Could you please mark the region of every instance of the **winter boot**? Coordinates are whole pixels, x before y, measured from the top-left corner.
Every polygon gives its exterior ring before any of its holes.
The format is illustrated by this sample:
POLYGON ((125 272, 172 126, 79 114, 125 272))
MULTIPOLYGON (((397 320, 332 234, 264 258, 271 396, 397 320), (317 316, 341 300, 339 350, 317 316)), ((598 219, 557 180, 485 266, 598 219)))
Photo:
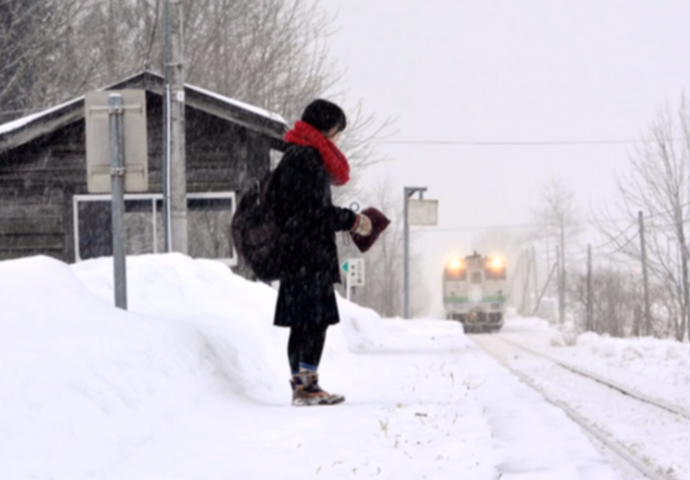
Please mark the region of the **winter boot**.
POLYGON ((331 394, 323 390, 318 384, 318 373, 307 370, 301 370, 299 374, 293 375, 290 381, 293 391, 293 396, 292 405, 297 406, 326 405, 331 405, 343 402, 346 397, 336 394, 331 394))

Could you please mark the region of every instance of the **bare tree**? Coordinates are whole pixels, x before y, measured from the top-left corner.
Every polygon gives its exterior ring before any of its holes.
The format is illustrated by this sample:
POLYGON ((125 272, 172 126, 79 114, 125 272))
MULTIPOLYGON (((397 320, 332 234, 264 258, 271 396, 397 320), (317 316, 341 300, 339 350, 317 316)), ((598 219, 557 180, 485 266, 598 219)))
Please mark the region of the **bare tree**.
POLYGON ((343 137, 340 143, 340 147, 346 154, 349 161, 356 167, 353 171, 353 178, 356 182, 360 174, 369 166, 388 160, 386 156, 382 155, 376 148, 376 142, 389 137, 392 133, 394 121, 389 118, 378 120, 375 114, 367 114, 361 102, 359 102, 347 112, 348 120, 348 127, 343 133, 343 137))
MULTIPOLYGON (((656 119, 651 125, 640 146, 631 158, 629 174, 618 181, 618 208, 626 217, 634 219, 639 211, 644 212, 647 265, 653 283, 667 291, 666 300, 678 302, 676 306, 663 309, 667 312, 679 312, 667 320, 676 339, 682 340, 690 327, 690 302, 688 234, 686 226, 690 216, 690 113, 685 96, 682 96, 680 106, 674 115, 668 105, 659 112, 656 119)), ((600 230, 627 256, 638 261, 642 259, 639 244, 629 241, 630 236, 609 222, 608 226, 603 222, 600 230)), ((646 334, 661 333, 653 331, 646 334)))
POLYGON ((374 309, 384 317, 400 316, 402 312, 402 268, 403 242, 402 229, 399 221, 401 217, 401 199, 396 198, 389 181, 385 181, 375 187, 360 199, 366 205, 374 205, 391 219, 391 224, 381 235, 374 246, 367 253, 361 254, 346 234, 338 249, 343 258, 352 258, 363 257, 365 261, 366 284, 356 296, 356 301, 362 305, 374 309))
MULTIPOLYGON (((68 73, 80 70, 75 66, 80 57, 74 55, 65 55, 71 48, 70 36, 73 31, 73 23, 85 0, 44 1, 32 0, 0 0, 0 94, 0 122, 5 122, 64 98, 64 93, 56 96, 56 91, 62 88, 61 81, 68 73)), ((70 81, 74 81, 74 74, 70 73, 70 81)))
MULTIPOLYGON (((383 317, 391 317, 400 315, 402 308, 402 273, 401 269, 403 248, 402 239, 402 231, 395 223, 384 232, 374 248, 364 255, 367 266, 367 278, 368 286, 365 301, 367 306, 376 309, 383 317)), ((372 199, 377 207, 392 217, 401 218, 400 209, 394 197, 390 183, 384 183, 377 186, 371 194, 372 199)))
MULTIPOLYGON (((367 205, 372 205, 381 210, 392 222, 368 252, 361 254, 349 239, 349 234, 344 235, 345 241, 341 240, 339 247, 340 259, 363 257, 365 261, 366 285, 357 292, 354 298, 357 303, 375 310, 384 317, 403 316, 403 235, 402 208, 403 204, 402 193, 396 195, 390 182, 386 180, 374 186, 361 200, 367 205)), ((412 317, 426 314, 430 305, 430 295, 424 277, 412 274, 410 284, 410 308, 412 317)), ((410 267, 412 272, 421 272, 422 258, 420 254, 414 251, 414 242, 411 242, 410 267)), ((442 266, 438 266, 440 276, 442 266)), ((344 290, 342 285, 339 289, 344 290)))
MULTIPOLYGON (((88 89, 101 87, 145 68, 164 73, 165 42, 167 31, 164 0, 0 0, 0 50, 3 54, 3 62, 0 66, 0 111, 7 120, 81 94, 88 89)), ((333 92, 341 74, 334 62, 328 57, 327 42, 333 19, 326 14, 318 3, 298 0, 185 0, 184 22, 186 77, 189 82, 238 100, 281 113, 290 124, 297 119, 308 102, 333 92)), ((358 104, 348 113, 349 125, 342 140, 342 148, 353 165, 354 179, 367 166, 382 159, 375 149, 373 140, 384 134, 390 124, 388 120, 380 122, 358 104)), ((352 195, 352 187, 340 191, 352 195)))
POLYGON ((559 323, 564 323, 565 318, 567 283, 566 279, 568 250, 582 230, 581 220, 575 204, 574 195, 563 183, 560 179, 553 179, 544 186, 541 205, 533 211, 534 222, 540 225, 540 230, 535 236, 552 240, 558 247, 558 261, 559 323))
MULTIPOLYGON (((54 102, 57 94, 66 99, 80 89, 105 85, 144 68, 163 72, 165 38, 167 34, 164 0, 1 0, 0 5, 0 46, 3 54, 2 87, 13 98, 34 97, 29 108, 54 102)), ((315 3, 296 0, 202 0, 184 2, 187 79, 191 82, 243 101, 283 113, 288 118, 295 118, 305 101, 329 88, 338 77, 336 68, 328 59, 325 45, 330 21, 315 3)))
MULTIPOLYGON (((640 328, 641 314, 642 309, 641 302, 640 284, 631 274, 613 266, 601 266, 592 272, 592 316, 590 330, 600 334, 606 334, 616 337, 623 337, 632 334, 635 330, 640 328)), ((579 270, 571 270, 572 281, 568 294, 573 300, 572 309, 575 313, 576 321, 581 330, 587 330, 587 274, 579 270)))
POLYGON ((327 55, 326 43, 332 19, 325 14, 317 3, 289 0, 204 0, 190 2, 186 15, 186 36, 189 65, 187 75, 190 81, 226 95, 281 113, 290 121, 297 118, 306 102, 328 90, 339 79, 339 71, 327 55))

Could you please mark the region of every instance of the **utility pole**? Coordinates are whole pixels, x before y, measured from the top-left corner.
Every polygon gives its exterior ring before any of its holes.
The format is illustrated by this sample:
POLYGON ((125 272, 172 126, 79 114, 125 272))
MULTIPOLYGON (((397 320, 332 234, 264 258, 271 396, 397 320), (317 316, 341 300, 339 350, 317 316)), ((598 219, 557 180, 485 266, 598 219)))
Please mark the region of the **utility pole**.
POLYGON ((592 257, 591 244, 588 244, 587 252, 588 256, 587 265, 587 275, 586 298, 586 331, 593 331, 593 300, 592 296, 593 292, 592 287, 592 257))
POLYGON ((534 257, 529 249, 525 252, 529 260, 527 271, 526 286, 527 295, 526 300, 527 312, 530 312, 532 309, 532 294, 531 290, 530 285, 533 279, 533 271, 536 270, 536 265, 534 257))
POLYGON ((535 245, 533 244, 531 249, 533 268, 534 295, 535 302, 538 297, 539 295, 538 270, 538 265, 535 245))
POLYGON ((170 63, 170 28, 169 1, 165 0, 164 5, 164 13, 163 17, 164 21, 163 29, 164 39, 164 80, 163 103, 163 122, 162 135, 163 139, 162 160, 162 184, 163 194, 162 213, 164 232, 164 252, 171 252, 172 248, 170 190, 170 176, 171 164, 170 151, 171 123, 170 106, 171 100, 169 70, 168 66, 170 63))
POLYGON ((547 269, 548 267, 548 266, 552 265, 550 255, 550 248, 549 237, 547 236, 545 237, 546 247, 546 257, 547 269))
POLYGON ((184 86, 185 76, 184 67, 183 0, 167 0, 167 8, 169 16, 166 30, 169 34, 170 44, 170 56, 169 61, 166 65, 166 76, 170 81, 167 106, 170 118, 169 125, 170 162, 168 166, 167 176, 169 181, 168 190, 170 224, 169 233, 171 237, 168 250, 188 254, 188 240, 186 186, 186 159, 185 152, 186 148, 185 127, 185 95, 184 86))
POLYGON ((564 270, 565 270, 562 252, 562 248, 558 245, 556 245, 556 253, 558 265, 558 320, 560 325, 564 324, 565 320, 565 275, 564 270))
POLYGON ((523 270, 523 279, 522 298, 521 314, 526 315, 531 311, 530 292, 530 280, 532 264, 532 260, 528 250, 523 250, 521 255, 525 260, 525 266, 523 270))
POLYGON ((645 233, 643 215, 642 211, 638 212, 640 237, 643 286, 643 290, 644 312, 643 310, 645 335, 651 335, 651 318, 648 281, 647 260, 646 254, 645 233))
POLYGON ((515 282, 518 277, 522 267, 523 257, 523 252, 521 252, 517 260, 515 267, 512 269, 513 273, 509 277, 509 283, 510 281, 509 289, 511 301, 514 301, 513 305, 517 308, 521 308, 521 305, 517 305, 517 294, 513 295, 513 292, 515 292, 515 282))
POLYGON ((560 311, 561 321, 561 325, 565 322, 567 283, 566 253, 565 238, 565 227, 561 222, 560 229, 560 250, 559 250, 561 258, 561 296, 562 302, 559 307, 560 311))
POLYGON ((418 192, 420 196, 420 199, 423 199, 423 193, 428 189, 425 187, 404 187, 404 314, 403 319, 410 319, 409 292, 409 230, 408 203, 409 199, 413 194, 418 192))
POLYGON ((539 295, 534 308, 532 312, 531 316, 536 316, 542 300, 551 282, 552 278, 558 267, 558 263, 554 263, 551 269, 546 282, 540 294, 539 295))

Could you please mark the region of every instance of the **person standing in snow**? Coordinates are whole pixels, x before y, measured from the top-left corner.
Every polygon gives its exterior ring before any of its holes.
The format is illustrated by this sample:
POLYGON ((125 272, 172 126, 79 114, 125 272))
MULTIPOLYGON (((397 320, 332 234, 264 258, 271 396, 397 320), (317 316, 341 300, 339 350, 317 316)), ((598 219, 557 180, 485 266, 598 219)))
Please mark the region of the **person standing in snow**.
POLYGON ((342 186, 350 179, 350 169, 347 159, 335 144, 346 125, 346 116, 339 106, 326 100, 316 99, 307 106, 301 118, 285 136, 285 140, 290 144, 272 175, 270 192, 275 219, 280 231, 281 272, 279 292, 273 321, 276 326, 289 327, 288 356, 292 377, 293 405, 325 405, 343 402, 345 396, 327 393, 319 385, 318 368, 324 347, 328 327, 340 321, 333 284, 340 282, 340 277, 335 236, 337 231, 350 231, 365 236, 371 234, 372 224, 368 217, 348 209, 333 206, 330 185, 342 186))

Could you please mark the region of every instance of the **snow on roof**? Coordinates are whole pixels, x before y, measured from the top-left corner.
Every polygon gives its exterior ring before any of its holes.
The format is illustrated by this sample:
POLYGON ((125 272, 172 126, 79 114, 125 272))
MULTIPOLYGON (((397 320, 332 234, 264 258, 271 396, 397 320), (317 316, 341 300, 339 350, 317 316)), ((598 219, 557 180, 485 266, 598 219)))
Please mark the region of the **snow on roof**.
MULTIPOLYGON (((184 84, 186 88, 219 100, 225 103, 238 107, 269 119, 276 122, 286 124, 285 119, 280 115, 252 105, 194 86, 189 84, 184 84)), ((0 125, 0 135, 19 129, 45 116, 83 100, 85 96, 81 96, 61 104, 50 108, 0 125)), ((134 76, 124 80, 125 81, 135 77, 134 76)), ((100 90, 106 90, 110 87, 108 87, 100 90)))
POLYGON ((226 103, 234 105, 257 114, 268 118, 274 121, 286 124, 287 123, 284 118, 280 115, 261 108, 230 98, 202 88, 187 84, 185 84, 185 88, 192 90, 217 99, 226 103))
POLYGON ((16 130, 40 118, 48 115, 59 110, 84 100, 84 95, 61 104, 39 112, 19 118, 9 122, 0 125, 0 135, 16 130))

